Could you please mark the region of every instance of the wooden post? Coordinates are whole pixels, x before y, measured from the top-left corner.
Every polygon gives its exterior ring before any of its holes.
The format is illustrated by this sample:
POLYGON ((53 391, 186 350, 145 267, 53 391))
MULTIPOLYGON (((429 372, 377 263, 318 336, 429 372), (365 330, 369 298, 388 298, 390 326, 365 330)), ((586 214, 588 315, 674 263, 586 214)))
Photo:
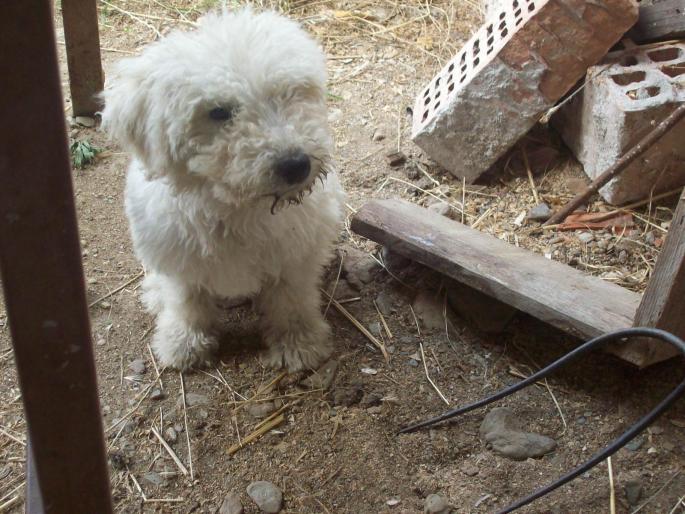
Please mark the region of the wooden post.
POLYGON ((52 13, 51 0, 6 0, 0 20, 0 70, 5 70, 0 86, 0 194, 0 270, 25 414, 30 452, 27 456, 27 508, 29 514, 81 512, 103 514, 112 514, 107 464, 99 403, 71 178, 71 174, 52 13))
POLYGON ((72 104, 72 110, 73 116, 92 116, 100 107, 95 95, 102 91, 104 81, 101 61, 96 0, 62 0, 62 12, 72 104))
MULTIPOLYGON (((682 193, 667 235, 666 240, 635 316, 634 326, 656 327, 671 332, 680 337, 685 339, 685 188, 682 193)), ((647 353, 647 362, 654 362, 677 353, 672 347, 654 342, 644 343, 644 349, 647 353)))

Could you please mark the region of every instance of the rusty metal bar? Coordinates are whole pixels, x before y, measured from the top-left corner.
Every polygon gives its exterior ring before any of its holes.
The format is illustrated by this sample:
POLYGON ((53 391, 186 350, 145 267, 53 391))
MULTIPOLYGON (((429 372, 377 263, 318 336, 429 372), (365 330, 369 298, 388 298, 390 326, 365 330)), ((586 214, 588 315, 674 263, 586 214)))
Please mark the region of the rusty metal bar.
POLYGON ((92 116, 100 107, 95 95, 103 90, 103 74, 100 49, 96 0, 62 0, 61 5, 69 75, 72 104, 72 112, 74 116, 92 116))
POLYGON ((26 457, 36 465, 28 468, 29 496, 38 484, 44 510, 38 505, 29 514, 41 512, 59 514, 81 512, 108 514, 112 512, 106 459, 73 195, 64 113, 50 0, 8 0, 3 3, 3 15, 0 19, 0 69, 7 71, 0 82, 0 269, 32 454, 26 457))

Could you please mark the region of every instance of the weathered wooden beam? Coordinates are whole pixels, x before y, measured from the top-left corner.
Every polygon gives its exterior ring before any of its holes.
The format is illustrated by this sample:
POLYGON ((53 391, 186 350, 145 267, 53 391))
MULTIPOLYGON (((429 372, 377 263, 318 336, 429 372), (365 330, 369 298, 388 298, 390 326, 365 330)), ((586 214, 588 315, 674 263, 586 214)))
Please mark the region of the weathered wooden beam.
POLYGON ((653 3, 640 5, 639 10, 639 17, 637 22, 632 29, 628 32, 627 36, 635 42, 642 43, 651 41, 679 39, 685 37, 685 0, 660 0, 653 3))
POLYGON ((3 1, 0 22, 0 70, 5 70, 0 86, 0 273, 11 333, 18 378, 23 400, 30 450, 27 477, 28 514, 49 513, 59 514, 80 512, 112 514, 108 472, 98 395, 72 186, 66 130, 53 23, 51 0, 34 0, 28 6, 26 0, 3 1))
POLYGON ((61 4, 67 57, 72 105, 72 112, 74 116, 91 116, 100 109, 96 96, 103 88, 104 79, 101 60, 96 0, 62 0, 61 4))
MULTIPOLYGON (((352 230, 387 247, 392 251, 419 262, 550 324, 578 337, 588 339, 607 332, 632 326, 635 312, 640 302, 640 295, 616 285, 585 274, 566 265, 545 258, 509 244, 408 202, 399 200, 381 200, 370 202, 361 208, 352 220, 352 230)), ((630 360, 637 365, 643 365, 639 360, 630 360)))
MULTIPOLYGON (((665 243, 659 256, 653 272, 635 316, 634 325, 652 327, 663 329, 685 339, 685 188, 682 193, 667 235, 665 243)), ((649 340, 634 350, 643 352, 642 359, 647 363, 657 362, 678 354, 671 346, 649 340)))

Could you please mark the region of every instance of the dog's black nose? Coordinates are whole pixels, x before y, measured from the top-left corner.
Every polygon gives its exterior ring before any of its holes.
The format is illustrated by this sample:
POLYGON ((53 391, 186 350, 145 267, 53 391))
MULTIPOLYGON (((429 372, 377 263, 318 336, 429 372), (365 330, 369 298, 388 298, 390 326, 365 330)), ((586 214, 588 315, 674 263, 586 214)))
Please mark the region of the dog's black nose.
POLYGON ((275 168, 276 174, 288 184, 292 185, 300 183, 306 180, 309 175, 311 168, 311 164, 309 156, 303 153, 296 153, 298 154, 291 155, 277 162, 275 168))

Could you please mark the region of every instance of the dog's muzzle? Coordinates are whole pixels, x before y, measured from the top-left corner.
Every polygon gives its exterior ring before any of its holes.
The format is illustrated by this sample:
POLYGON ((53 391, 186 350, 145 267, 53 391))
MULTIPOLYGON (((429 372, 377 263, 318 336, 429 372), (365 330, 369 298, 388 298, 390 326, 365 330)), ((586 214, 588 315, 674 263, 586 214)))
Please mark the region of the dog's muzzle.
POLYGON ((277 176, 287 184, 291 186, 305 182, 309 176, 311 171, 311 161, 309 156, 302 152, 297 152, 286 157, 276 162, 275 167, 275 172, 277 176))

